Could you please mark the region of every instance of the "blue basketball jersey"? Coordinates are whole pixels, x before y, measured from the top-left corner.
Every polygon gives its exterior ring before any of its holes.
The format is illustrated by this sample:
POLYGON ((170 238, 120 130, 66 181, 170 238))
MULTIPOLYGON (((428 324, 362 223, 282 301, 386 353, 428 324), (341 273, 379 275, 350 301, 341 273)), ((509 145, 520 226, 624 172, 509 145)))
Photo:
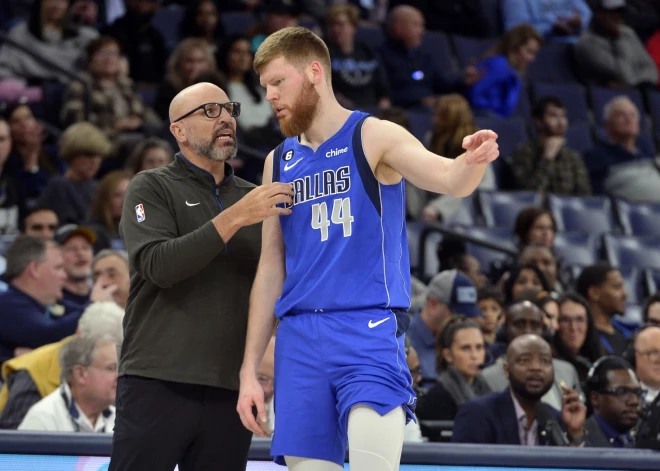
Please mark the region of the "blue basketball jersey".
POLYGON ((277 317, 299 313, 345 311, 368 309, 408 309, 410 305, 410 273, 405 214, 405 181, 392 185, 382 185, 376 179, 363 152, 361 128, 369 114, 354 111, 339 131, 314 151, 309 147, 300 144, 297 137, 288 138, 274 150, 273 181, 294 184, 294 199, 291 215, 280 217, 286 255, 286 276, 282 293, 275 307, 277 317))

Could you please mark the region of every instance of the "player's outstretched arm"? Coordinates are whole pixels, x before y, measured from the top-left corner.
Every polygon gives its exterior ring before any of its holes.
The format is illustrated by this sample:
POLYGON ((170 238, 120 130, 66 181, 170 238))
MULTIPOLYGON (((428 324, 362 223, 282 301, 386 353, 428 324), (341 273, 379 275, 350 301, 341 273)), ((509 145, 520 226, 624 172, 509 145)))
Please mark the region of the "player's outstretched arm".
MULTIPOLYGON (((266 433, 255 419, 253 413, 253 406, 257 407, 257 417, 262 424, 267 423, 263 389, 257 379, 256 371, 275 327, 274 306, 282 291, 285 274, 285 263, 284 246, 279 217, 269 217, 262 222, 262 249, 258 268, 251 293, 245 352, 240 374, 240 389, 237 410, 244 426, 259 436, 266 436, 266 433)), ((273 152, 267 157, 264 169, 263 184, 271 183, 272 178, 272 168, 273 152)))
POLYGON ((363 135, 363 146, 372 168, 377 170, 381 164, 392 168, 417 187, 431 192, 448 194, 457 197, 466 197, 475 190, 483 178, 487 164, 496 159, 499 154, 496 134, 489 130, 482 130, 470 136, 466 136, 463 142, 464 154, 453 160, 435 154, 427 150, 418 140, 402 127, 391 122, 373 119, 369 119, 364 122, 363 135))

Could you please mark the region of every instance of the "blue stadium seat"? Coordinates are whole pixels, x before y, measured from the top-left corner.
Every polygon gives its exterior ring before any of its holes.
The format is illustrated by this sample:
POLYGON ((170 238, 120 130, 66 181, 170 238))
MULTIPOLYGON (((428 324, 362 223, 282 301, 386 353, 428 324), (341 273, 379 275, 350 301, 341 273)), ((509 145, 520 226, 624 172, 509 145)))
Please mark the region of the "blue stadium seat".
POLYGON ((223 12, 220 16, 226 34, 229 35, 244 33, 255 24, 255 18, 253 14, 249 12, 223 12))
POLYGON ((538 82, 534 82, 531 87, 532 93, 532 97, 534 102, 545 96, 556 96, 562 101, 566 109, 568 118, 571 125, 580 122, 588 122, 588 106, 584 87, 578 84, 565 84, 538 82))
POLYGON ((511 118, 505 119, 501 118, 481 117, 475 117, 475 123, 481 129, 490 129, 498 134, 498 140, 500 156, 507 156, 511 155, 517 146, 529 139, 525 123, 521 118, 511 118))
POLYGON ((596 234, 615 231, 615 222, 612 212, 611 201, 606 197, 596 196, 586 197, 563 196, 551 194, 548 197, 548 206, 557 224, 557 231, 579 232, 596 234))
POLYGON ((560 262, 583 267, 595 264, 598 260, 598 248, 600 237, 596 234, 592 234, 577 232, 558 232, 555 237, 554 246, 554 250, 560 262))
POLYGON ((660 239, 656 238, 641 238, 630 236, 617 236, 605 233, 603 241, 606 255, 609 262, 614 266, 619 267, 650 268, 660 270, 660 239))
POLYGON ((573 68, 572 56, 573 50, 573 44, 563 43, 547 43, 540 48, 535 60, 529 67, 527 71, 527 78, 532 81, 545 82, 568 83, 577 83, 578 81, 573 68))
POLYGON ((532 119, 531 114, 531 110, 532 106, 530 102, 529 92, 526 86, 523 89, 523 93, 521 93, 515 110, 513 116, 516 117, 521 118, 527 122, 531 123, 532 119))
POLYGON ((499 37, 503 32, 500 7, 500 0, 480 0, 481 8, 488 24, 487 37, 499 37))
MULTIPOLYGON (((507 228, 494 228, 470 227, 465 229, 468 234, 486 241, 496 243, 512 250, 516 250, 516 246, 514 242, 511 230, 507 228)), ((487 274, 491 271, 491 268, 495 262, 503 262, 507 260, 509 256, 507 253, 495 250, 476 244, 468 243, 466 245, 467 253, 473 256, 480 262, 483 271, 487 274)))
POLYGON ((177 42, 179 39, 179 25, 183 18, 184 12, 184 8, 178 5, 174 4, 159 9, 153 17, 150 23, 164 36, 168 50, 173 50, 176 46, 177 42))
POLYGON ((431 130, 432 124, 432 112, 420 111, 407 111, 406 114, 410 123, 411 132, 421 143, 426 144, 426 139, 428 134, 431 130))
POLYGON ((461 205, 457 213, 450 218, 443 219, 443 224, 450 225, 455 225, 474 226, 477 222, 477 218, 475 206, 474 196, 470 195, 460 200, 461 205))
POLYGON ((358 26, 356 32, 355 39, 362 42, 366 44, 375 50, 381 45, 382 45, 385 39, 385 36, 381 28, 376 26, 366 24, 358 26))
POLYGON ((478 191, 478 198, 480 209, 487 227, 496 228, 503 228, 511 231, 513 227, 518 214, 523 208, 530 206, 541 206, 541 197, 537 192, 525 191, 508 192, 486 191, 478 191))
POLYGON ((646 236, 653 236, 660 237, 660 203, 638 203, 628 202, 619 199, 615 201, 618 218, 625 235, 646 236))
POLYGON ((630 98, 637 107, 640 114, 640 128, 642 132, 648 131, 648 125, 642 97, 641 93, 636 89, 613 89, 597 87, 589 87, 589 94, 593 108, 595 124, 599 127, 604 127, 604 117, 603 113, 605 105, 612 99, 618 96, 624 95, 630 98))
POLYGON ((588 122, 577 122, 575 123, 571 123, 567 129, 566 134, 566 141, 569 148, 581 154, 592 148, 594 145, 594 141, 591 134, 591 128, 588 122))
POLYGON ((434 32, 426 31, 423 41, 422 47, 429 51, 435 62, 441 68, 439 69, 449 73, 455 69, 454 63, 452 57, 451 49, 448 37, 445 33, 439 32, 434 32))
POLYGON ((644 276, 644 271, 636 268, 624 267, 619 270, 621 273, 624 280, 624 285, 628 294, 626 301, 628 304, 638 305, 643 303, 645 295, 644 276))
POLYGON ((453 40, 459 67, 462 71, 468 64, 479 62, 486 51, 496 44, 498 38, 490 39, 478 39, 454 35, 453 40))

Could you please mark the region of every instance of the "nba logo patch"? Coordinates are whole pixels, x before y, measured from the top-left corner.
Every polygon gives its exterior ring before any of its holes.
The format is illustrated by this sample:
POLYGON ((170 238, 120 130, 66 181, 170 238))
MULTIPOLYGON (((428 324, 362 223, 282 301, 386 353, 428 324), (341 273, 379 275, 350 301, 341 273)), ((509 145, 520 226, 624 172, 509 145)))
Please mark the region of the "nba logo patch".
POLYGON ((288 161, 292 160, 294 153, 294 151, 292 150, 290 150, 285 154, 283 159, 286 161, 288 161))
POLYGON ((135 208, 136 213, 138 222, 143 222, 146 218, 144 209, 143 204, 138 204, 135 208))

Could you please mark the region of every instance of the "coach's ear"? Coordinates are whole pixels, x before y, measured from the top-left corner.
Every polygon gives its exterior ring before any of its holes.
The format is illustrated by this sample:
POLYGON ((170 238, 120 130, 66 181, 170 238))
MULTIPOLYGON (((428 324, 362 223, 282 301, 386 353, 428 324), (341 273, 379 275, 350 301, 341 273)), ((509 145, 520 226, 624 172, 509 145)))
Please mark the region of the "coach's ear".
POLYGON ((178 142, 187 142, 187 138, 185 128, 180 122, 176 122, 171 124, 170 125, 170 130, 173 135, 178 142))
POLYGON ((330 73, 330 71, 324 71, 322 65, 317 61, 312 61, 308 66, 306 72, 307 72, 307 76, 311 83, 315 85, 319 84, 323 79, 323 73, 330 73))

